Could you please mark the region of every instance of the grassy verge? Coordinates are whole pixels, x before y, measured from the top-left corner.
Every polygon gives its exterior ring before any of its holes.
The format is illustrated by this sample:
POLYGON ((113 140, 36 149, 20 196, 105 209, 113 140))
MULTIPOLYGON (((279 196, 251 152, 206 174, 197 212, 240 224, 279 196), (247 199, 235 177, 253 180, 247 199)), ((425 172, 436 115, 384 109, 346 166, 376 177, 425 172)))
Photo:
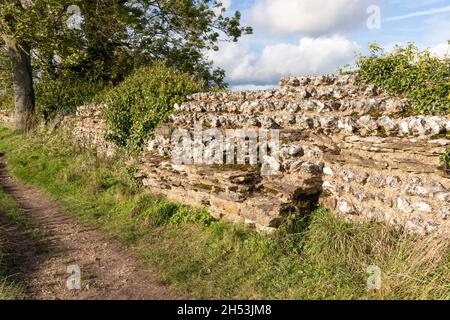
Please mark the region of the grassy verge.
MULTIPOLYGON (((22 288, 11 281, 11 264, 9 260, 9 256, 7 246, 3 241, 0 228, 0 300, 14 299, 21 298, 23 294, 22 288)), ((30 224, 26 220, 22 210, 6 192, 0 187, 0 212, 7 215, 10 219, 19 225, 25 227, 30 227, 30 224)))
POLYGON ((8 257, 5 251, 4 245, 0 242, 0 300, 7 300, 18 299, 22 297, 23 292, 21 288, 13 282, 12 283, 11 278, 9 266, 8 257))
MULTIPOLYGON (((14 174, 23 181, 45 190, 57 200, 65 210, 82 220, 100 227, 112 238, 133 249, 169 283, 193 298, 213 298, 316 299, 450 299, 450 287, 448 280, 450 265, 450 244, 445 240, 433 238, 418 239, 375 222, 358 225, 348 223, 319 208, 312 214, 305 227, 288 228, 272 235, 254 233, 241 226, 234 226, 212 220, 208 213, 172 203, 144 192, 132 177, 132 170, 126 168, 121 158, 99 159, 93 152, 81 150, 58 135, 33 134, 26 137, 0 126, 0 152, 4 152, 9 166, 14 174), (375 265, 381 269, 381 290, 367 290, 367 267, 375 265)), ((298 218, 299 227, 305 222, 298 218)))
POLYGON ((9 220, 23 230, 29 233, 31 239, 37 241, 45 238, 48 234, 27 218, 22 208, 16 203, 12 197, 4 191, 0 185, 0 210, 2 210, 9 220))

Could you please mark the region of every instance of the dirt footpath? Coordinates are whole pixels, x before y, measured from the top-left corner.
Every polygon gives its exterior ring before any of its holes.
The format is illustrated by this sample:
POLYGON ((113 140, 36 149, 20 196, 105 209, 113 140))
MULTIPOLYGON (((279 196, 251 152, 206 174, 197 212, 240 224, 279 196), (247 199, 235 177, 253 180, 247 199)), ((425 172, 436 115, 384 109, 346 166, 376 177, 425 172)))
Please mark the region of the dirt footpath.
MULTIPOLYGON (((18 279, 25 288, 28 299, 113 299, 154 300, 177 299, 181 296, 159 281, 157 275, 140 265, 135 256, 126 249, 115 243, 104 239, 104 235, 100 231, 79 224, 70 217, 59 210, 58 205, 42 192, 18 182, 10 176, 4 163, 0 158, 0 184, 20 205, 24 210, 29 220, 38 225, 45 235, 37 240, 33 240, 33 235, 20 229, 9 221, 3 212, 0 212, 0 233, 8 242, 18 279), (71 275, 67 271, 68 266, 78 266, 81 272, 81 290, 69 290, 66 283, 71 275)), ((72 287, 77 287, 77 277, 76 273, 70 283, 72 287)), ((75 272, 78 267, 72 267, 75 272)))

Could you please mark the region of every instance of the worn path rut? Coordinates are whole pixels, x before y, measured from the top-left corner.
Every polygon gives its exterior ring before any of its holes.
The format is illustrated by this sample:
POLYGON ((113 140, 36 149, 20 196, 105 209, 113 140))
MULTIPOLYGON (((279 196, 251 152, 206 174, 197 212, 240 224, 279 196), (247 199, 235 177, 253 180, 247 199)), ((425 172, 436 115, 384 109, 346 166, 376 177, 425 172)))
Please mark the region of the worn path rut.
POLYGON ((15 267, 16 277, 25 288, 27 299, 50 300, 58 299, 121 300, 156 300, 177 299, 181 297, 178 293, 160 281, 156 274, 142 266, 133 253, 113 241, 106 240, 102 232, 91 227, 81 224, 68 215, 61 212, 56 202, 52 200, 42 192, 17 181, 9 174, 4 161, 0 158, 0 184, 7 193, 23 208, 28 219, 39 227, 45 233, 43 238, 37 241, 32 239, 30 232, 23 231, 7 219, 5 213, 0 211, 0 234, 7 241, 15 267), (79 265, 81 272, 81 290, 69 290, 65 284, 69 276, 66 269, 72 265, 79 265))

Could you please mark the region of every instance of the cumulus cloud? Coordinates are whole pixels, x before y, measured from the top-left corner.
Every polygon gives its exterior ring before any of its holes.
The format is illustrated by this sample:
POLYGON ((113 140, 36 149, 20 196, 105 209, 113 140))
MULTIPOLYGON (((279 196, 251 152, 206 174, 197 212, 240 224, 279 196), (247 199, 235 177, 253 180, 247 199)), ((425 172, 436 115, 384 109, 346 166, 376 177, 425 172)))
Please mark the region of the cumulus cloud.
POLYGON ((232 1, 230 0, 221 0, 222 6, 226 9, 228 10, 231 6, 232 1))
POLYGON ((333 72, 339 67, 354 60, 355 53, 359 48, 358 44, 347 39, 341 36, 312 38, 306 37, 299 40, 298 44, 284 43, 265 46, 259 54, 252 51, 249 39, 236 43, 225 43, 218 52, 211 52, 210 57, 215 63, 215 65, 226 70, 227 74, 227 80, 233 85, 244 85, 248 84, 261 85, 272 85, 277 83, 281 77, 290 75, 313 74, 317 74, 333 72))
POLYGON ((258 28, 277 34, 292 34, 294 33, 315 36, 339 33, 356 27, 364 25, 368 18, 367 8, 371 5, 376 5, 381 1, 375 0, 260 0, 255 2, 254 6, 250 11, 250 24, 258 28))
POLYGON ((431 47, 429 50, 431 53, 433 55, 437 57, 442 59, 445 57, 449 57, 450 55, 450 44, 448 43, 442 43, 431 47))
POLYGON ((248 84, 246 85, 237 85, 232 87, 231 90, 234 91, 247 91, 264 90, 268 90, 277 88, 277 85, 273 84, 274 85, 260 85, 248 84))
POLYGON ((217 0, 217 3, 221 3, 222 4, 222 8, 217 8, 213 9, 216 15, 220 15, 222 13, 222 9, 225 9, 226 11, 231 7, 232 1, 233 0, 217 0))

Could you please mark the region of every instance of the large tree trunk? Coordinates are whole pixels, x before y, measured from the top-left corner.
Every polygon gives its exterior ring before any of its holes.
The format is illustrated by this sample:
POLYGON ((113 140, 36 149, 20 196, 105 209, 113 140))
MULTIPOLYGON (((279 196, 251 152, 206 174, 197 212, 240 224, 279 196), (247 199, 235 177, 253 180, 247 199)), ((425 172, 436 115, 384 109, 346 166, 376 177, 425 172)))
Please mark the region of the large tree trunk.
POLYGON ((32 68, 31 63, 30 47, 24 44, 20 44, 14 39, 7 36, 3 36, 3 39, 7 48, 12 65, 13 77, 13 85, 15 97, 15 120, 16 128, 25 132, 31 129, 35 122, 35 98, 33 84, 32 68))

